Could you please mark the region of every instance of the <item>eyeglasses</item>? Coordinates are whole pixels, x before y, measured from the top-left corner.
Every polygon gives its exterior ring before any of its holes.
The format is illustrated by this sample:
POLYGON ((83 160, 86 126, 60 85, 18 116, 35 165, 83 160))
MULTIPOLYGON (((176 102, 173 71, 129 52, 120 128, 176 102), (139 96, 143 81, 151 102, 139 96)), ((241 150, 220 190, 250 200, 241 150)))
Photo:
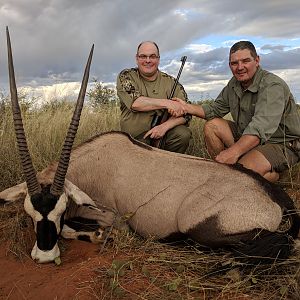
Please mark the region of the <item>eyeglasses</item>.
POLYGON ((147 60, 148 57, 149 59, 149 60, 153 61, 159 58, 159 56, 158 56, 154 54, 153 54, 149 56, 143 54, 136 56, 141 60, 147 60))

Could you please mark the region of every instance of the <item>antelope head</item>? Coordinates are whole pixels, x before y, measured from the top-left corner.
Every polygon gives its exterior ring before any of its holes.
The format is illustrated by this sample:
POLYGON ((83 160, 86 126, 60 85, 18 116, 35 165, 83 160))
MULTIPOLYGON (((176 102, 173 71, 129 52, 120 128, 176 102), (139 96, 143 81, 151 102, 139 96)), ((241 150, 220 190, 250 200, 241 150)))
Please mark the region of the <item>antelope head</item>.
POLYGON ((40 263, 49 262, 60 256, 60 251, 57 243, 59 235, 62 229, 64 216, 68 199, 64 191, 65 179, 69 163, 71 151, 79 123, 88 81, 91 62, 93 53, 94 45, 92 46, 86 66, 75 110, 69 127, 61 153, 54 179, 52 184, 48 186, 41 186, 38 181, 28 148, 19 105, 14 72, 13 59, 9 31, 7 26, 6 28, 8 59, 9 78, 13 117, 17 142, 20 158, 27 186, 27 193, 25 198, 24 207, 26 211, 32 218, 36 235, 36 241, 32 250, 31 255, 33 259, 40 263))

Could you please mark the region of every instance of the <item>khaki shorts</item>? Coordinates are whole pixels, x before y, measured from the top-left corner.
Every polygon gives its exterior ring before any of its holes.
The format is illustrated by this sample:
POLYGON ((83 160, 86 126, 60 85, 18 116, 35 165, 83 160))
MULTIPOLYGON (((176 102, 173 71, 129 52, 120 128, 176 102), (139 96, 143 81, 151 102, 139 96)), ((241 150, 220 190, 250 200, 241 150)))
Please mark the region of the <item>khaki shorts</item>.
MULTIPOLYGON (((294 151, 290 146, 283 143, 274 144, 268 142, 262 145, 259 145, 252 149, 261 152, 270 163, 272 167, 272 171, 281 172, 296 164, 299 160, 299 152, 294 151)), ((236 124, 232 121, 228 121, 229 126, 231 130, 235 141, 236 141, 242 136, 238 131, 236 124)))

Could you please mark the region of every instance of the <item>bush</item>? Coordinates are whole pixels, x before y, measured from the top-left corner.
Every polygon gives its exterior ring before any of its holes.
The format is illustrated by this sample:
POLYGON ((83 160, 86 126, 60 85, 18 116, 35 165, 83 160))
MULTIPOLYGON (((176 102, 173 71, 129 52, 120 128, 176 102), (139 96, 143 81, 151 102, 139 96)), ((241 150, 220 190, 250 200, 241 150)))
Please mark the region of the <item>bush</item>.
POLYGON ((89 96, 89 104, 94 108, 98 108, 103 105, 116 105, 118 102, 118 100, 115 89, 110 88, 106 86, 101 82, 98 82, 97 79, 93 79, 93 86, 87 93, 88 98, 89 96))

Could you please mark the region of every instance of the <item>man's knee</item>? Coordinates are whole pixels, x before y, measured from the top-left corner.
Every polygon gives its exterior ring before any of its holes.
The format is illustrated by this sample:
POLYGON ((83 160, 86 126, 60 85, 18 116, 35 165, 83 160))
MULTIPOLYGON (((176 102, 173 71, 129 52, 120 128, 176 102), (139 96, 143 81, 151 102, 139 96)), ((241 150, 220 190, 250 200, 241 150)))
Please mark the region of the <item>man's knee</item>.
POLYGON ((188 146, 191 136, 191 130, 187 127, 183 125, 179 126, 177 126, 175 130, 175 131, 179 138, 181 140, 183 144, 187 144, 188 146))
POLYGON ((183 125, 179 125, 172 129, 167 133, 165 150, 171 151, 174 152, 184 153, 188 146, 191 138, 191 131, 188 127, 183 125))
POLYGON ((205 136, 217 135, 218 137, 224 130, 225 125, 226 127, 226 121, 223 119, 219 118, 215 118, 205 122, 204 127, 204 132, 205 136))
POLYGON ((216 118, 206 122, 204 126, 204 136, 207 147, 209 152, 212 157, 214 157, 226 148, 230 147, 234 142, 235 140, 235 135, 237 136, 232 130, 231 125, 229 125, 228 121, 220 118, 216 118))

